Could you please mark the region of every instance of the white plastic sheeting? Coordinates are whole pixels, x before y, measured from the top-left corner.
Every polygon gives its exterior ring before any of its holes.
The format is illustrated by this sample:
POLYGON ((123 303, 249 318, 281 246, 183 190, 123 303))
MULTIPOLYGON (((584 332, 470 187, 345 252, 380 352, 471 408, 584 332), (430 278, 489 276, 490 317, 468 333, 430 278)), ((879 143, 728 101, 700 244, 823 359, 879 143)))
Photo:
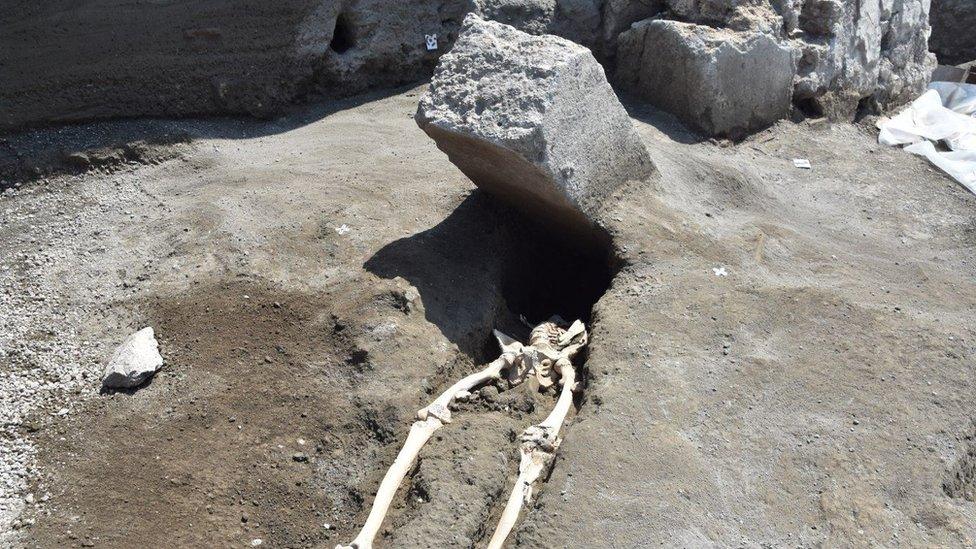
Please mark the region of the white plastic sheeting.
POLYGON ((934 82, 929 85, 929 89, 937 91, 939 94, 945 107, 955 112, 970 115, 976 115, 976 84, 965 84, 946 82, 934 82))
POLYGON ((907 108, 893 118, 880 120, 878 124, 880 130, 879 143, 892 146, 907 145, 904 150, 924 157, 976 194, 976 85, 941 82, 936 82, 929 85, 929 90, 917 99, 907 108), (943 142, 949 151, 941 151, 936 147, 943 142))

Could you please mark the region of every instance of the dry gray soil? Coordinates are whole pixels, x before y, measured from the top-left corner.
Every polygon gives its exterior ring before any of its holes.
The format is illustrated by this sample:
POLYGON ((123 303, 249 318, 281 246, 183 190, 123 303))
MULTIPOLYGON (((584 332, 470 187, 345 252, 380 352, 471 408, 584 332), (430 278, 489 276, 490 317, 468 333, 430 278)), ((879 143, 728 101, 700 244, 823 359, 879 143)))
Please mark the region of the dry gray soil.
MULTIPOLYGON (((976 363, 976 199, 914 156, 878 146, 869 126, 786 121, 739 144, 699 141, 667 117, 636 108, 631 112, 661 172, 661 180, 622 190, 605 208, 615 248, 610 259, 573 250, 474 188, 413 124, 419 88, 311 107, 270 122, 227 119, 111 122, 11 137, 3 143, 7 189, 0 199, 0 363, 3 415, 0 544, 17 547, 243 547, 260 538, 267 547, 331 547, 354 536, 416 410, 448 383, 492 357, 491 327, 526 336, 519 314, 534 323, 556 313, 592 322, 588 377, 553 469, 511 539, 512 547, 793 546, 964 546, 976 544, 976 363), (130 393, 99 393, 99 369, 121 338, 147 324, 155 328, 167 364, 147 386, 130 393), (794 169, 795 157, 810 158, 813 170, 794 169), (421 304, 406 298, 409 285, 419 289, 421 304)), ((517 472, 516 434, 547 412, 553 395, 487 387, 423 450, 382 531, 380 547, 482 547, 517 472)))

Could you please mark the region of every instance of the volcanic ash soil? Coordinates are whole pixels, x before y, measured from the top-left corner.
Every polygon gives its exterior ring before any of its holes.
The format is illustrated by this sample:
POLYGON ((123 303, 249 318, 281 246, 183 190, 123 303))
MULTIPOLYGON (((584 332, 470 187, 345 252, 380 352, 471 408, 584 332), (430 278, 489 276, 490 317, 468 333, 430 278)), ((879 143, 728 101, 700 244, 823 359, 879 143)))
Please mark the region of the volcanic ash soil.
MULTIPOLYGON (((614 261, 586 255, 557 241, 472 186, 412 121, 420 88, 311 107, 267 123, 229 119, 113 122, 82 127, 101 149, 139 138, 152 153, 69 169, 47 166, 0 197, 0 362, 4 391, 0 539, 6 545, 32 547, 235 546, 330 547, 353 538, 417 411, 454 380, 498 354, 489 332, 496 327, 519 337, 550 314, 586 318, 592 328, 585 391, 573 411, 555 464, 509 542, 516 547, 639 547, 659 545, 968 545, 976 540, 973 461, 976 199, 916 157, 877 145, 869 127, 818 122, 782 123, 739 144, 700 140, 659 112, 630 111, 663 177, 657 187, 628 187, 608 202, 614 261), (153 326, 167 364, 136 392, 100 392, 100 370, 118 342, 143 326, 153 326), (792 167, 799 157, 811 159, 812 171, 792 167)), ((460 409, 424 450, 395 501, 377 544, 383 547, 469 547, 482 545, 517 474, 517 434, 547 413, 554 395, 490 385, 460 409)), ((43 139, 7 140, 28 161, 47 162, 41 142, 57 150, 66 146, 52 129, 43 139)))

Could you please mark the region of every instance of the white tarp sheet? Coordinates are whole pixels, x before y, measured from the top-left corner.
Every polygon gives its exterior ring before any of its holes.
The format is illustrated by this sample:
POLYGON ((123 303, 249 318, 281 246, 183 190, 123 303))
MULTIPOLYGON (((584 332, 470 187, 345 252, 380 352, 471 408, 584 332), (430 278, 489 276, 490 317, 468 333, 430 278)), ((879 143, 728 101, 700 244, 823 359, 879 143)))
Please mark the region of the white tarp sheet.
POLYGON ((928 91, 917 99, 907 108, 893 118, 880 120, 878 124, 880 130, 879 143, 892 146, 907 145, 904 150, 924 157, 976 194, 976 85, 939 82, 930 84, 928 91), (942 141, 950 151, 939 151, 935 145, 942 141))

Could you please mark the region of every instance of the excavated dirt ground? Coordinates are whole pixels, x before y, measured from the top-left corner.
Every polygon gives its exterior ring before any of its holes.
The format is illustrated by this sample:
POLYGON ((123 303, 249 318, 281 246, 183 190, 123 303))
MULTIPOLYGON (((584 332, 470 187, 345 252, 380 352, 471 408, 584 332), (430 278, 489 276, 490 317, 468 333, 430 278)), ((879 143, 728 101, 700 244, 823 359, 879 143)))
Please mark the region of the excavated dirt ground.
MULTIPOLYGON (((22 183, 0 197, 1 365, 8 382, 47 377, 42 395, 10 390, 1 404, 24 412, 5 427, 3 443, 24 456, 26 488, 7 488, 0 512, 0 543, 17 547, 243 547, 260 538, 269 547, 328 547, 353 538, 416 410, 452 381, 494 356, 491 327, 526 336, 519 314, 534 323, 554 313, 593 321, 587 387, 569 424, 554 470, 510 541, 516 547, 784 546, 971 545, 976 543, 976 444, 974 434, 976 375, 976 199, 914 156, 878 146, 869 127, 785 122, 738 145, 700 141, 663 115, 634 108, 635 121, 663 175, 658 183, 623 191, 606 209, 621 262, 613 266, 560 246, 517 215, 474 189, 411 121, 421 88, 309 108, 272 122, 234 120, 113 122, 10 138, 4 144, 22 183), (149 385, 130 393, 99 393, 100 367, 122 337, 148 324, 154 327, 167 363, 149 385), (795 157, 810 158, 813 170, 794 169, 795 157)), ((517 433, 546 414, 553 395, 488 387, 432 439, 396 500, 378 544, 382 547, 469 547, 484 545, 515 476, 517 433)))

